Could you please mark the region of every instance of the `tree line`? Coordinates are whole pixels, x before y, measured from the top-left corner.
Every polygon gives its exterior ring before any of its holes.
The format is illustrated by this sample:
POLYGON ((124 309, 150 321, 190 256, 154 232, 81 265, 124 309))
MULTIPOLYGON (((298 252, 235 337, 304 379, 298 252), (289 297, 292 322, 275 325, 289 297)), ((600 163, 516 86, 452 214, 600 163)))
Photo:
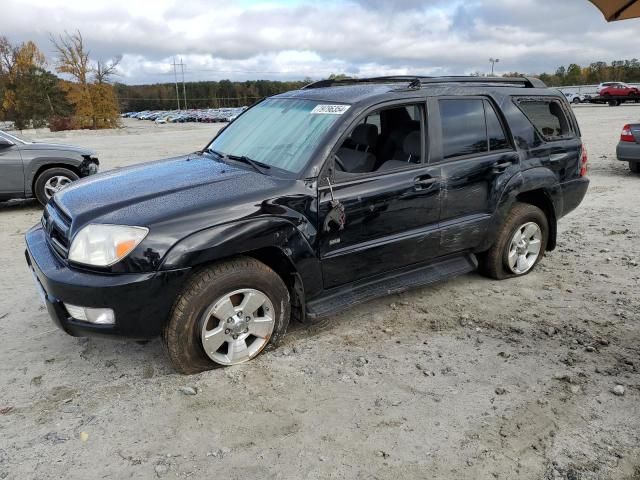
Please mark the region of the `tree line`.
POLYGON ((167 83, 136 85, 115 84, 115 90, 119 99, 121 111, 164 110, 177 109, 178 104, 184 109, 184 96, 186 92, 186 108, 214 108, 248 106, 265 97, 300 88, 313 80, 307 79, 302 81, 288 81, 256 80, 237 82, 233 82, 229 80, 188 82, 184 86, 180 84, 176 93, 176 83, 167 83))
MULTIPOLYGON (((264 97, 299 88, 311 82, 311 79, 307 78, 301 81, 290 81, 286 82, 265 80, 234 82, 229 80, 192 82, 186 82, 187 108, 230 107, 249 105, 264 97)), ((560 87, 558 86, 597 84, 607 81, 619 81, 633 83, 640 82, 640 61, 636 59, 614 61, 610 63, 599 61, 583 67, 577 64, 561 66, 553 73, 543 73, 537 76, 549 86, 560 87)), ((115 86, 120 102, 121 111, 157 110, 177 108, 176 87, 174 83, 161 83, 159 84, 137 85, 116 84, 115 86)), ((512 72, 502 75, 506 77, 530 75, 517 72, 512 72)), ((181 84, 179 87, 180 105, 183 106, 183 92, 181 84)), ((350 78, 344 75, 333 75, 328 78, 350 78)))
MULTIPOLYGON (((5 37, 0 36, 0 120, 13 121, 17 129, 49 125, 52 130, 75 128, 110 128, 118 125, 119 112, 149 110, 168 110, 178 108, 178 95, 181 108, 189 108, 214 108, 250 105, 265 97, 300 88, 312 81, 309 77, 299 81, 253 80, 247 81, 232 81, 228 80, 187 82, 184 87, 180 84, 177 93, 175 83, 132 85, 114 82, 120 57, 105 61, 93 59, 79 32, 65 33, 56 37, 51 34, 50 41, 56 53, 53 64, 49 65, 44 55, 35 43, 28 41, 14 45, 5 37)), ((616 60, 610 63, 598 61, 586 66, 575 64, 560 67, 553 73, 543 73, 537 76, 549 86, 596 84, 606 81, 640 82, 640 60, 616 60)), ((522 76, 517 71, 503 76, 522 76)), ((328 78, 348 78, 344 75, 333 75, 328 78)))
MULTIPOLYGON (((609 63, 600 61, 594 62, 587 66, 581 66, 574 63, 567 66, 561 66, 553 73, 542 73, 538 77, 548 85, 556 87, 574 85, 584 85, 597 84, 608 81, 615 81, 631 83, 640 83, 640 61, 636 58, 629 60, 619 60, 609 63)), ((517 72, 506 74, 504 76, 520 76, 521 74, 517 72)))
POLYGON ((15 128, 42 127, 48 124, 52 130, 85 128, 110 128, 116 126, 119 116, 119 107, 113 86, 110 81, 116 70, 120 58, 104 61, 91 59, 80 32, 66 33, 56 37, 50 36, 51 43, 56 53, 53 68, 56 73, 63 74, 65 78, 60 78, 50 71, 46 58, 34 42, 29 41, 14 45, 5 37, 0 37, 0 120, 14 121, 15 128))

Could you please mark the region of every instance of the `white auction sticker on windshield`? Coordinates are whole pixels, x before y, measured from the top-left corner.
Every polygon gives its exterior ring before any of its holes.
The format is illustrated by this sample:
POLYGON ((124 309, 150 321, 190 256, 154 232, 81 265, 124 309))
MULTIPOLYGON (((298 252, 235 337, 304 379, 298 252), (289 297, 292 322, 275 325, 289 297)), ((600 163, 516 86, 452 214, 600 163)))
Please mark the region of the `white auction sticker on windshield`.
POLYGON ((341 115, 349 109, 350 105, 339 105, 323 104, 319 104, 309 113, 314 114, 324 114, 341 115))

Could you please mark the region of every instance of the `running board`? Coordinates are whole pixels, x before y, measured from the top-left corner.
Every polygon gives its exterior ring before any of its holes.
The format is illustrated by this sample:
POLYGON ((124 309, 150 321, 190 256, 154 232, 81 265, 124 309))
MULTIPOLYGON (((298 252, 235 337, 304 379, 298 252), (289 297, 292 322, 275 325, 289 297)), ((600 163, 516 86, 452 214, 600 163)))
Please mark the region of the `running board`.
POLYGON ((471 272, 477 268, 477 260, 473 254, 466 254, 462 256, 451 257, 424 266, 405 269, 364 281, 334 288, 324 295, 306 303, 306 316, 310 320, 328 316, 353 306, 382 296, 399 293, 416 287, 430 284, 442 280, 471 272))

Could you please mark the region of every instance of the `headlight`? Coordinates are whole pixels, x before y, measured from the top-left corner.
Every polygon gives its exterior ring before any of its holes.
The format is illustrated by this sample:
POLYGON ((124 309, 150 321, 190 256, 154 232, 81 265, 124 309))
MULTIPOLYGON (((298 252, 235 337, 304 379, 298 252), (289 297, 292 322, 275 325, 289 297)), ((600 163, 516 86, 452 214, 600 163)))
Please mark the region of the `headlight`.
POLYGON ((127 256, 144 239, 148 232, 148 228, 142 227, 111 225, 89 224, 79 231, 72 242, 68 257, 70 261, 88 265, 105 267, 113 265, 127 256))

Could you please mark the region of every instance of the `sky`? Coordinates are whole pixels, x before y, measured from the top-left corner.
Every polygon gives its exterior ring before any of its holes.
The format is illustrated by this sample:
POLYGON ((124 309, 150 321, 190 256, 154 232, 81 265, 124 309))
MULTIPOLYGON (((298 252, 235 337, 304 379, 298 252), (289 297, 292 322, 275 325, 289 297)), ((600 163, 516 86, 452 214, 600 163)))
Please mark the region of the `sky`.
POLYGON ((585 65, 598 60, 609 61, 638 57, 637 40, 640 30, 640 19, 607 24, 597 9, 586 0, 495 0, 473 1, 443 0, 420 1, 414 0, 123 0, 2 0, 0 7, 0 33, 14 42, 34 40, 53 64, 53 52, 48 35, 80 30, 93 58, 103 60, 122 55, 117 81, 132 84, 173 81, 173 57, 185 63, 185 80, 254 79, 299 80, 305 77, 324 78, 332 73, 344 73, 360 77, 396 74, 420 74, 424 75, 465 74, 490 71, 489 58, 499 58, 495 72, 537 73, 554 71, 558 66, 573 63, 585 65))

